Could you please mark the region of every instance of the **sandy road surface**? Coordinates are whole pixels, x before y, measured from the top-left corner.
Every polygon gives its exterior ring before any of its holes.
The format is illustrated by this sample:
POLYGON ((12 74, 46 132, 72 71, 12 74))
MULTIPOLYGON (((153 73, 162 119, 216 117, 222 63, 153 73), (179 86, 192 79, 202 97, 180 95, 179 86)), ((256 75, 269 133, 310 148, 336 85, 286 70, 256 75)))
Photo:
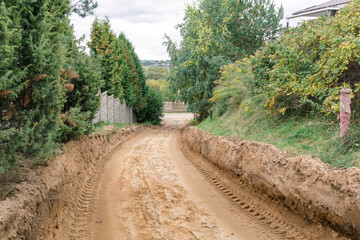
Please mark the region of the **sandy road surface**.
MULTIPOLYGON (((198 168, 188 159, 192 156, 185 157, 180 149, 181 144, 179 127, 183 126, 192 118, 192 114, 167 114, 163 122, 165 126, 161 128, 148 130, 136 135, 120 146, 106 165, 96 193, 93 197, 93 212, 89 220, 88 232, 83 239, 218 239, 307 239, 296 232, 291 235, 284 234, 284 232, 293 232, 292 226, 285 223, 281 225, 281 221, 275 216, 264 210, 256 211, 246 205, 242 207, 241 197, 236 198, 231 190, 227 190, 225 182, 216 180, 214 176, 207 179, 208 175, 203 167, 198 168), (266 225, 260 221, 267 218, 275 218, 274 223, 268 221, 266 225)), ((330 239, 333 237, 324 235, 313 239, 330 239)))

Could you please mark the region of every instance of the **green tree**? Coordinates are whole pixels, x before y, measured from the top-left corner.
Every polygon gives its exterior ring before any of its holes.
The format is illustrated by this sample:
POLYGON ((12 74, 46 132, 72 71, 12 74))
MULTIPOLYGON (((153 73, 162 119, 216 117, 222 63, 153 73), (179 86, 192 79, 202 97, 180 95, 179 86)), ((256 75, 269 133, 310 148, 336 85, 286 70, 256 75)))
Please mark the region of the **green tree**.
POLYGON ((58 129, 58 121, 63 99, 63 87, 60 77, 60 70, 65 58, 62 42, 64 27, 63 22, 69 14, 69 1, 54 2, 45 0, 38 1, 12 1, 5 3, 1 3, 1 26, 3 30, 1 40, 5 46, 2 50, 5 58, 1 70, 1 96, 6 99, 1 105, 2 118, 1 123, 1 155, 6 156, 2 166, 12 163, 19 154, 28 157, 38 157, 47 156, 55 146, 54 140, 58 129))
MULTIPOLYGON (((46 157, 50 155, 55 151, 57 135, 61 124, 60 114, 65 102, 65 83, 61 78, 61 70, 66 62, 66 52, 67 47, 64 43, 68 37, 69 15, 73 12, 81 13, 79 7, 77 11, 71 7, 71 2, 67 0, 61 1, 42 0, 30 1, 16 0, 12 1, 0 1, 0 57, 1 61, 0 72, 0 110, 1 114, 0 125, 0 171, 12 164, 20 157, 35 159, 46 157)), ((83 4, 82 13, 87 15, 95 5, 91 1, 83 0, 78 3, 83 4)))
POLYGON ((138 121, 143 122, 147 121, 146 109, 149 105, 147 104, 148 88, 146 84, 146 80, 141 63, 135 51, 133 46, 122 32, 117 38, 110 28, 110 23, 108 19, 102 20, 96 19, 93 24, 92 29, 91 41, 89 44, 90 49, 95 53, 95 55, 100 57, 101 61, 102 76, 105 83, 104 89, 118 98, 125 100, 126 103, 133 108, 137 117, 138 121))
POLYGON ((189 103, 189 110, 200 113, 200 120, 208 115, 211 105, 208 100, 212 97, 214 85, 214 81, 218 79, 220 67, 247 56, 255 52, 255 50, 274 37, 279 29, 283 12, 282 8, 277 10, 271 0, 245 0, 241 1, 235 0, 203 0, 197 5, 188 5, 185 13, 184 22, 176 27, 180 29, 182 40, 179 46, 168 37, 166 42, 164 43, 171 58, 171 67, 170 81, 174 92, 179 92, 181 100, 189 103))
POLYGON ((146 67, 144 70, 144 72, 146 79, 150 80, 158 80, 167 79, 169 76, 169 68, 165 67, 146 67))
POLYGON ((19 148, 25 144, 25 142, 15 144, 13 140, 17 130, 17 125, 13 121, 16 110, 14 104, 23 88, 25 84, 23 81, 26 75, 26 68, 21 66, 18 61, 17 52, 21 42, 20 19, 15 17, 17 11, 15 7, 19 2, 14 3, 15 6, 7 6, 4 2, 0 2, 0 60, 2 64, 0 66, 0 111, 1 115, 0 122, 0 172, 2 167, 3 167, 15 160, 14 152, 19 148))
POLYGON ((90 57, 77 46, 78 41, 74 37, 72 26, 70 24, 63 43, 66 43, 66 61, 61 71, 61 78, 65 87, 66 96, 65 97, 66 100, 62 110, 59 135, 59 140, 65 142, 83 135, 90 128, 92 119, 93 119, 100 106, 100 97, 98 93, 100 90, 103 82, 101 78, 101 71, 98 59, 94 56, 90 57))
POLYGON ((144 110, 144 116, 143 120, 152 124, 160 124, 161 122, 161 118, 163 115, 163 102, 161 92, 150 88, 149 89, 147 93, 147 100, 146 107, 144 110))
POLYGON ((68 27, 68 31, 63 42, 66 43, 66 61, 61 71, 62 79, 65 84, 66 92, 66 101, 62 113, 68 112, 71 108, 80 107, 82 112, 89 112, 90 120, 93 119, 99 107, 100 101, 98 94, 104 81, 101 78, 101 68, 98 59, 94 56, 88 56, 82 49, 78 47, 79 41, 74 38, 73 28, 69 23, 68 27))
POLYGON ((119 57, 120 55, 119 51, 116 51, 116 37, 111 28, 110 22, 108 18, 100 20, 101 19, 96 18, 92 25, 91 32, 91 40, 88 44, 89 48, 94 54, 100 58, 101 71, 101 75, 104 81, 104 84, 102 88, 103 91, 107 91, 117 97, 121 97, 122 90, 120 86, 122 84, 118 82, 118 85, 114 86, 112 80, 114 76, 114 73, 119 73, 114 70, 116 63, 114 62, 119 61, 118 55, 119 57), (114 87, 116 88, 117 92, 114 92, 114 87))
POLYGON ((91 0, 71 0, 71 11, 77 14, 82 17, 86 17, 86 16, 94 14, 94 9, 98 7, 97 1, 91 0))
POLYGON ((126 89, 124 86, 125 95, 127 91, 133 93, 133 101, 127 101, 129 105, 133 107, 138 119, 142 119, 142 113, 146 106, 146 99, 147 89, 145 77, 140 60, 134 50, 134 48, 131 43, 122 32, 119 36, 120 47, 123 55, 124 64, 126 64, 129 70, 129 74, 130 78, 126 89))

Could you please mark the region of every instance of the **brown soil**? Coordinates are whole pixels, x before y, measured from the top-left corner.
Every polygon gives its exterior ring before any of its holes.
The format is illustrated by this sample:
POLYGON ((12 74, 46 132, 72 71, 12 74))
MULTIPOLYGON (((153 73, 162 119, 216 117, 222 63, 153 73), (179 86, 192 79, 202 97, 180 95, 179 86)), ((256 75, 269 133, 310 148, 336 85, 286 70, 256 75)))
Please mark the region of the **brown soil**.
POLYGON ((347 170, 333 169, 328 167, 318 159, 314 159, 309 156, 292 156, 271 145, 244 140, 234 143, 224 138, 215 137, 193 126, 184 130, 183 139, 192 151, 203 156, 216 166, 249 187, 260 196, 264 196, 286 206, 312 222, 319 222, 326 226, 330 226, 334 229, 353 239, 360 239, 360 169, 355 167, 347 170))
POLYGON ((268 145, 256 150, 257 143, 245 141, 235 144, 225 139, 212 136, 192 127, 180 131, 193 116, 189 114, 166 114, 163 127, 134 127, 115 132, 111 128, 105 135, 85 137, 66 146, 66 153, 58 157, 47 166, 35 167, 22 176, 21 182, 14 183, 7 176, 7 180, 15 190, 7 192, 7 199, 0 202, 0 239, 241 239, 347 239, 342 234, 335 231, 327 225, 354 238, 357 228, 358 186, 359 182, 357 169, 345 171, 335 171, 346 175, 352 171, 353 176, 343 180, 335 180, 343 175, 333 175, 332 184, 343 184, 331 192, 323 178, 322 170, 329 174, 334 171, 326 168, 319 168, 315 160, 314 165, 302 160, 296 166, 289 164, 296 159, 268 145), (337 213, 343 211, 344 206, 348 206, 350 200, 353 200, 352 217, 345 212, 334 217, 331 203, 338 204, 337 213), (325 192, 334 194, 334 198, 319 197, 325 192), (311 191, 308 180, 313 184, 315 192, 311 191), (293 204, 295 195, 298 196, 296 208, 293 204), (353 230, 343 226, 346 220, 353 230), (302 183, 298 183, 300 174, 304 175, 302 183), (337 224, 332 224, 331 219, 337 219, 337 224), (314 175, 320 174, 319 183, 314 175), (324 210, 319 214, 320 203, 324 210), (313 202, 309 205, 305 204, 309 199, 313 202), (317 173, 312 172, 311 167, 316 169, 317 173), (322 185, 322 192, 318 189, 322 185))
POLYGON ((117 145, 126 140, 127 137, 145 128, 146 127, 132 127, 117 131, 108 131, 103 134, 95 136, 88 136, 82 137, 79 141, 67 143, 64 147, 65 154, 59 156, 54 160, 40 164, 23 163, 16 169, 8 174, 0 176, 0 187, 2 199, 0 203, 0 239, 69 239, 68 235, 68 231, 73 222, 84 217, 83 212, 79 212, 78 206, 85 207, 86 203, 84 200, 85 189, 90 181, 101 174, 104 162, 109 158, 117 145))

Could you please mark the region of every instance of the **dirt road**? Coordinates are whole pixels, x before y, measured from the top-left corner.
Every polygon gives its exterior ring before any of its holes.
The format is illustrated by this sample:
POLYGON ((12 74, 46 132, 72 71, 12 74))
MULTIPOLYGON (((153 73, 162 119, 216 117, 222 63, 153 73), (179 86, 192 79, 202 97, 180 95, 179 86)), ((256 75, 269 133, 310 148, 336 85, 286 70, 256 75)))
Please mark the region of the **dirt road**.
POLYGON ((91 203, 91 213, 86 214, 85 224, 77 223, 73 230, 77 239, 225 239, 338 239, 336 234, 315 224, 311 224, 298 216, 288 213, 286 209, 272 204, 263 199, 252 196, 250 192, 211 165, 206 163, 201 157, 189 153, 185 147, 181 145, 179 128, 183 126, 192 118, 192 114, 169 114, 165 116, 163 127, 145 131, 136 135, 118 147, 111 159, 107 162, 95 195, 86 195, 87 201, 91 203))

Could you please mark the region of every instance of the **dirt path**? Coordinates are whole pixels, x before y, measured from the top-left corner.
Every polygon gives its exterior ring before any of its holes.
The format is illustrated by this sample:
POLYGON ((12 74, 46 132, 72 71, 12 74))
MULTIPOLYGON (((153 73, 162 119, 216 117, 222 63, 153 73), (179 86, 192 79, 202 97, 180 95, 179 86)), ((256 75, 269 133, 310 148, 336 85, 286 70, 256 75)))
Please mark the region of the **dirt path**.
POLYGON ((336 237, 316 226, 311 226, 304 220, 286 213, 279 215, 273 211, 282 209, 276 209, 265 202, 253 199, 251 195, 217 171, 213 166, 202 165, 200 157, 188 154, 180 143, 180 128, 193 116, 186 114, 170 114, 164 117, 165 127, 146 131, 136 135, 119 147, 105 166, 100 184, 95 195, 91 201, 93 211, 88 217, 85 232, 81 238, 86 239, 215 239, 331 239, 336 237), (310 232, 313 237, 309 238, 297 228, 310 232), (290 217, 289 223, 285 221, 286 217, 290 217), (292 225, 295 221, 297 226, 292 225))

